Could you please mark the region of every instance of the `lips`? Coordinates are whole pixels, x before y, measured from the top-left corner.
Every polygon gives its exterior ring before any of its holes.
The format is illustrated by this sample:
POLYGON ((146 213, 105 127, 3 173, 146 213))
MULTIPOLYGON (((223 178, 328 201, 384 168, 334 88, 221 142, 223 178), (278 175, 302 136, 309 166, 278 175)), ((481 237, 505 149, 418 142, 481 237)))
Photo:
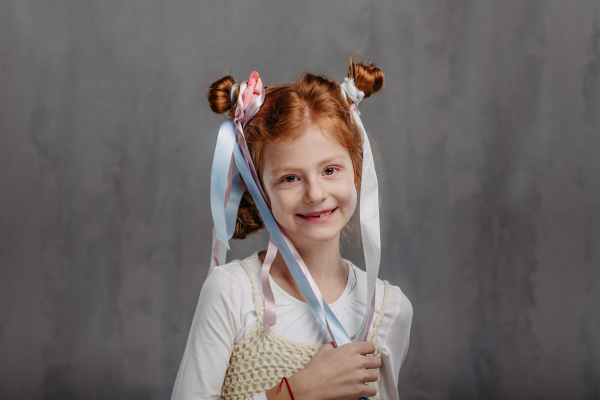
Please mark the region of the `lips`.
POLYGON ((306 214, 296 214, 304 218, 311 219, 324 219, 326 218, 334 212, 339 207, 335 207, 334 209, 323 210, 306 214))

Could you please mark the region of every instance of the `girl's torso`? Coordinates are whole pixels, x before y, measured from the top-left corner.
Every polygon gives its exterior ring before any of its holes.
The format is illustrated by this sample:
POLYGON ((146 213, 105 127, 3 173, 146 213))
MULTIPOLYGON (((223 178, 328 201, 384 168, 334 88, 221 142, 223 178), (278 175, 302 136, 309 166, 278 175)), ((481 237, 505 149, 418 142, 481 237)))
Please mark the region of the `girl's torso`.
MULTIPOLYGON (((237 335, 223 385, 221 399, 244 399, 272 387, 279 382, 282 376, 289 376, 303 368, 321 346, 330 340, 327 330, 314 315, 308 304, 297 299, 286 292, 270 277, 270 281, 277 305, 277 324, 269 328, 265 328, 262 321, 264 309, 260 276, 261 265, 257 252, 243 261, 237 260, 223 267, 231 269, 238 279, 247 281, 245 285, 240 285, 244 299, 242 303, 240 330, 237 335)), ((366 273, 348 262, 349 270, 346 288, 339 299, 329 305, 353 339, 366 310, 366 281, 366 273)), ((385 347, 385 337, 398 304, 388 305, 389 297, 395 304, 399 299, 399 288, 390 285, 385 281, 378 280, 376 300, 375 314, 367 340, 376 344, 376 351, 373 355, 379 356, 390 355, 389 349, 385 347), (386 313, 388 317, 382 332, 378 332, 386 319, 386 313)), ((380 379, 370 384, 378 389, 378 395, 372 399, 379 399, 381 373, 380 379)), ((386 381, 391 377, 383 376, 386 381)))
MULTIPOLYGON (((233 382, 240 360, 248 360, 253 351, 261 352, 266 345, 277 354, 287 351, 288 346, 299 346, 297 354, 301 361, 298 365, 304 365, 321 345, 331 341, 327 330, 316 317, 309 305, 289 295, 270 279, 277 307, 277 324, 263 331, 261 319, 264 309, 260 276, 261 264, 256 253, 244 260, 245 268, 237 261, 214 268, 203 284, 184 353, 174 386, 172 400, 235 398, 236 393, 229 392, 229 382, 233 382)), ((382 365, 379 372, 379 398, 387 400, 398 400, 398 375, 407 351, 412 317, 412 306, 399 287, 377 280, 375 311, 382 319, 373 336, 376 319, 370 329, 371 339, 378 342, 378 348, 381 352, 382 365), (387 287, 387 300, 384 307, 384 296, 387 287)), ((355 288, 349 294, 340 296, 330 307, 351 338, 354 338, 365 313, 367 300, 366 273, 348 262, 356 274, 355 288)), ((261 380, 257 370, 252 370, 257 364, 250 363, 238 368, 251 369, 250 373, 234 379, 242 379, 251 393, 258 390, 253 383, 261 380)), ((271 372, 280 380, 283 372, 287 373, 287 364, 279 365, 277 360, 259 356, 250 361, 283 369, 271 372)), ((253 399, 265 399, 264 393, 258 392, 253 399)))

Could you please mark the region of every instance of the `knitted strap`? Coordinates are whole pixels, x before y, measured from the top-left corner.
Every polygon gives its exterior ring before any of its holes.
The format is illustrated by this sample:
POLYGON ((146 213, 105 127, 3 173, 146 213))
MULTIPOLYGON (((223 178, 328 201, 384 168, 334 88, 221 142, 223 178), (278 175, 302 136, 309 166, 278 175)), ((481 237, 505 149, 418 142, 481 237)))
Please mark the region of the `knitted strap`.
POLYGON ((374 325, 373 332, 373 336, 377 331, 382 322, 384 316, 384 312, 387 304, 388 296, 388 292, 389 282, 386 280, 383 281, 384 285, 384 294, 381 308, 378 314, 377 315, 374 325))
POLYGON ((259 323, 262 325, 262 310, 260 304, 260 300, 257 287, 250 271, 246 264, 242 260, 236 259, 231 262, 237 262, 243 267, 247 274, 250 280, 252 287, 254 304, 259 323))

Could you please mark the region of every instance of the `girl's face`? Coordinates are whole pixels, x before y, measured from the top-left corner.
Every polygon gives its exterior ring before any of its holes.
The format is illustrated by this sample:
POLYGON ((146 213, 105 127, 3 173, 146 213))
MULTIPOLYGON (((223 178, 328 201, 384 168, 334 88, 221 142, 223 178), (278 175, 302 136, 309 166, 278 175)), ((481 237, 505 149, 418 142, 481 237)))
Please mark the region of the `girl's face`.
POLYGON ((265 147, 263 154, 263 184, 271 202, 273 216, 278 223, 297 245, 307 245, 327 242, 336 239, 355 211, 357 199, 353 167, 349 152, 334 138, 322 132, 319 127, 311 126, 296 140, 270 144, 265 147))

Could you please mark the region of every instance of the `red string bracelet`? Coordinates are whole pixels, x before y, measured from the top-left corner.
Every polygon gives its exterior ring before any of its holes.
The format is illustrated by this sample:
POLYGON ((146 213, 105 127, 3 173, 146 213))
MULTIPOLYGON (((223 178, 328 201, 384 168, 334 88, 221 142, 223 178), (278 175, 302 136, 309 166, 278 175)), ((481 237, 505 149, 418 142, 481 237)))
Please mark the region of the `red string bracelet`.
POLYGON ((294 397, 292 393, 291 388, 288 381, 286 377, 284 376, 281 381, 277 391, 276 393, 278 394, 280 391, 284 380, 285 380, 288 390, 292 399, 293 400, 294 400, 294 397))

